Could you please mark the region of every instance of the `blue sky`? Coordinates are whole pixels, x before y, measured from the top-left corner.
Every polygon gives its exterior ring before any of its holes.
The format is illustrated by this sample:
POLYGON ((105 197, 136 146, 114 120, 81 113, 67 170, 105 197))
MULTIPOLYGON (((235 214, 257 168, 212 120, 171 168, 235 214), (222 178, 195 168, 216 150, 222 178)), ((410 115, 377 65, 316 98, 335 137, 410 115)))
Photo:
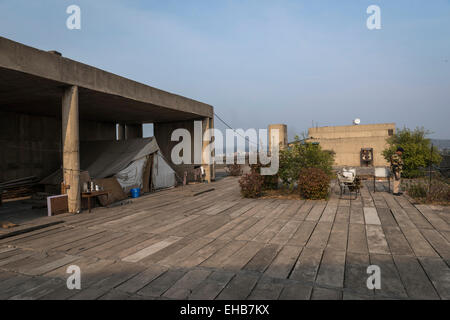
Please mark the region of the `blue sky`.
MULTIPOLYGON (((410 127, 423 126, 433 131, 432 138, 450 138, 450 0, 421 1, 335 0, 310 1, 256 0, 139 1, 97 0, 49 0, 45 1, 0 0, 0 35, 45 50, 58 50, 65 56, 150 85, 213 105, 217 114, 237 128, 266 128, 269 123, 287 123, 290 138, 303 132, 314 123, 320 126, 349 124, 357 116, 364 123, 396 122, 398 127, 410 127), (74 3, 81 7, 82 30, 68 30, 65 25, 67 17, 66 7, 74 3), (366 28, 367 8, 371 3, 381 7, 382 29, 371 31, 366 28)), ((217 120, 216 127, 224 128, 217 120)))

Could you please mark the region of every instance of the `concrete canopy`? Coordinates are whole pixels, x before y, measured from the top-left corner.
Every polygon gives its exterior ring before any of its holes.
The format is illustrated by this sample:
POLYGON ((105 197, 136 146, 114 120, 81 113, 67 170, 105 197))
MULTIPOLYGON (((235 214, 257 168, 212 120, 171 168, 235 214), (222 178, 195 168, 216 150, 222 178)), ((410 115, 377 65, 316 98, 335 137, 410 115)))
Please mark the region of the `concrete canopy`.
POLYGON ((81 119, 132 124, 181 121, 213 117, 213 107, 203 103, 151 87, 73 60, 62 57, 57 54, 40 50, 0 37, 0 111, 4 111, 61 117, 61 97, 65 87, 75 85, 79 87, 79 106, 81 119))

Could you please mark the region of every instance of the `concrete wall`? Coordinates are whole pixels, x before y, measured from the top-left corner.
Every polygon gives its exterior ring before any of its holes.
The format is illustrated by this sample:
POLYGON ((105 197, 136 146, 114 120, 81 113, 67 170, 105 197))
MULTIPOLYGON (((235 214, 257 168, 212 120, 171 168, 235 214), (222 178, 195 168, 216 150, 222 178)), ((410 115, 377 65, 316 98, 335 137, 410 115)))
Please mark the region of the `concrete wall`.
MULTIPOLYGON (((171 141, 171 137, 174 130, 183 128, 188 130, 191 135, 191 160, 194 161, 194 141, 195 137, 194 132, 194 121, 188 120, 190 121, 182 121, 163 123, 154 123, 154 135, 158 143, 160 149, 163 155, 177 173, 178 176, 182 179, 186 170, 188 173, 188 181, 192 181, 193 177, 192 171, 195 165, 193 164, 186 164, 176 165, 172 162, 171 155, 172 150, 174 146, 180 143, 179 141, 171 141)), ((202 121, 202 138, 207 126, 207 119, 197 120, 198 121, 202 121)), ((212 166, 211 171, 211 175, 213 178, 215 177, 214 166, 212 166)), ((213 122, 210 120, 209 126, 213 129, 213 122)), ((201 143, 202 147, 203 149, 203 143, 201 143)))
POLYGON ((125 127, 125 135, 126 139, 142 138, 143 136, 143 126, 142 124, 138 124, 132 125, 127 124, 125 127))
MULTIPOLYGON (((56 118, 6 112, 0 112, 0 181, 5 181, 34 175, 40 178, 42 178, 52 173, 61 167, 61 119, 56 118)), ((80 141, 105 140, 115 140, 116 134, 115 124, 98 122, 82 121, 80 124, 80 141)))
POLYGON ((61 123, 56 118, 33 116, 22 114, 0 112, 0 181, 5 181, 34 175, 41 177, 49 174, 59 168, 61 161, 61 123))
POLYGON ((390 123, 386 124, 358 125, 344 126, 328 127, 310 128, 308 132, 311 142, 319 142, 323 149, 328 150, 332 150, 336 153, 335 158, 335 166, 361 166, 360 153, 362 148, 373 148, 374 156, 374 166, 386 166, 388 164, 382 155, 382 151, 387 147, 386 141, 390 133, 395 133, 395 123, 390 123))

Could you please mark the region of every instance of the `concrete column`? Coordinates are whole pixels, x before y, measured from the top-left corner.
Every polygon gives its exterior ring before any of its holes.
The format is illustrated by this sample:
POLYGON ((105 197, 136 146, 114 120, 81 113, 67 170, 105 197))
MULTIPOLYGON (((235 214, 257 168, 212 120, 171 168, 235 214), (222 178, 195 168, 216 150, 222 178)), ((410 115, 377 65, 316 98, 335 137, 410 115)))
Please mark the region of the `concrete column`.
MULTIPOLYGON (((211 167, 211 180, 214 181, 215 181, 216 177, 215 167, 215 163, 213 160, 213 163, 211 167)), ((213 129, 215 128, 214 123, 214 118, 211 118, 210 121, 211 125, 211 129, 213 129)), ((213 159, 214 161, 215 153, 215 149, 213 153, 212 152, 213 159)))
POLYGON ((125 124, 120 124, 119 122, 118 127, 118 131, 117 140, 125 140, 126 138, 125 131, 126 133, 125 124))
MULTIPOLYGON (((202 158, 202 165, 205 170, 205 180, 209 183, 211 183, 212 179, 212 174, 213 170, 212 165, 207 164, 209 163, 211 159, 211 155, 209 154, 207 155, 203 155, 202 158)), ((206 118, 203 122, 203 126, 202 130, 204 135, 205 131, 211 128, 212 127, 211 118, 206 118)), ((202 155, 204 150, 209 144, 212 139, 211 136, 209 140, 203 141, 202 153, 202 155)))
POLYGON ((63 153, 63 174, 68 196, 68 208, 70 213, 78 213, 81 209, 81 190, 79 181, 80 175, 79 137, 79 117, 78 94, 78 86, 71 86, 64 91, 62 102, 62 131, 63 153))

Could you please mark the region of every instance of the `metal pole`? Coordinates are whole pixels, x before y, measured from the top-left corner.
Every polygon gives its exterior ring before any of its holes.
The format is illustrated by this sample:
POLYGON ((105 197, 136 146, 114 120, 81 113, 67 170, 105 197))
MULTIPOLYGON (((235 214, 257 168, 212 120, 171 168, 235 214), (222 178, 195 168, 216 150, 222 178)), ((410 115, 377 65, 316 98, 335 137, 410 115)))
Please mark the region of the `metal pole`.
POLYGON ((432 158, 434 145, 432 143, 430 152, 429 173, 429 188, 428 192, 430 196, 431 193, 431 189, 432 177, 432 158))

